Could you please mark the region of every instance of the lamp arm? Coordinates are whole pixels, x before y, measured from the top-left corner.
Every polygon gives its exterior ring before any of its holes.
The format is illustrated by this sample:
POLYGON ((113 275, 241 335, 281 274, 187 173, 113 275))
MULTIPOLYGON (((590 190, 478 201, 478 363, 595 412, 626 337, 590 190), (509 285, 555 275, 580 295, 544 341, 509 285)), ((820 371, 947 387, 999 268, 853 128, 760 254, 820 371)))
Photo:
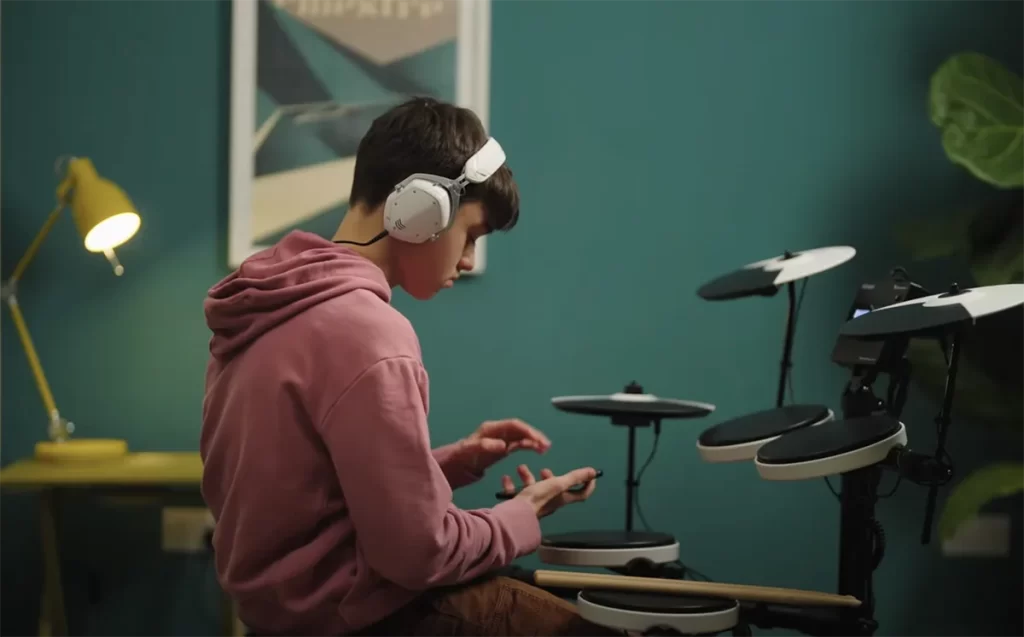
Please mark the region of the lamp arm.
POLYGON ((15 327, 27 357, 34 379, 50 420, 50 437, 59 440, 66 439, 69 432, 60 415, 37 353, 28 330, 15 293, 17 283, 49 234, 65 206, 62 200, 53 210, 17 265, 13 274, 3 286, 3 299, 9 307, 15 327))
POLYGON ((49 385, 44 373, 25 321, 17 300, 13 294, 7 298, 7 304, 33 374, 34 378, 48 415, 51 420, 59 419, 59 413, 49 385))
POLYGON ((57 205, 50 214, 29 246, 24 254, 16 265, 14 272, 7 282, 7 287, 13 290, 17 283, 21 278, 36 255, 41 246, 49 234, 65 207, 64 201, 59 201, 57 205))

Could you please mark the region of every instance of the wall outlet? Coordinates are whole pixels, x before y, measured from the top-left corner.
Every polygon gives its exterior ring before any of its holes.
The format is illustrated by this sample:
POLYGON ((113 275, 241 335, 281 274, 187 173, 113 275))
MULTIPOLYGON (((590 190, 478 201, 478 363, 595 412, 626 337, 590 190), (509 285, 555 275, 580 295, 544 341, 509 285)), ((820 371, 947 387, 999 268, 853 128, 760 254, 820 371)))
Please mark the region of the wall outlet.
POLYGON ((1009 515, 994 513, 979 514, 979 515, 963 524, 952 538, 942 543, 942 551, 944 555, 954 557, 1009 557, 1011 550, 1011 530, 1012 524, 1009 515))
POLYGON ((207 551, 206 534, 213 529, 214 523, 212 515, 209 510, 203 507, 163 507, 162 512, 162 548, 163 552, 192 553, 207 551))

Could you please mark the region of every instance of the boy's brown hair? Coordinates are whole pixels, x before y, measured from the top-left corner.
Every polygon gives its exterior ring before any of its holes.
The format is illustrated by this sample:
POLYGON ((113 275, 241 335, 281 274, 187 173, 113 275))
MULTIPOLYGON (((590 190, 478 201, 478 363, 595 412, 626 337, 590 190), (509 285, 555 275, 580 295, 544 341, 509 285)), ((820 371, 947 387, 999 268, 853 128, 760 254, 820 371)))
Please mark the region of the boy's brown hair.
MULTIPOLYGON (((376 118, 359 144, 349 202, 351 206, 361 203, 372 210, 382 205, 395 186, 413 173, 427 173, 454 179, 460 175, 466 161, 485 144, 489 136, 477 115, 470 110, 429 97, 415 97, 393 108, 376 118)), ((519 192, 511 171, 506 163, 487 180, 478 184, 468 184, 460 203, 481 202, 490 230, 508 231, 516 225, 519 211, 519 192)))

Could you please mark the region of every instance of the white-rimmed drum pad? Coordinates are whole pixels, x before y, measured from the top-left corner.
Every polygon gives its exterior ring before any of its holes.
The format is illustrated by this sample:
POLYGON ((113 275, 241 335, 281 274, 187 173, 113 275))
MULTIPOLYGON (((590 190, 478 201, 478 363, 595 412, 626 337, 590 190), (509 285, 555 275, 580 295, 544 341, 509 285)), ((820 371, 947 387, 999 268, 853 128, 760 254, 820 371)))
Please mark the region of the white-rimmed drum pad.
POLYGON ((724 422, 708 429, 701 434, 696 445, 701 458, 707 462, 717 463, 753 460, 761 446, 781 436, 790 434, 801 429, 821 424, 833 420, 833 412, 824 405, 793 405, 761 411, 724 422))
POLYGON ((965 289, 952 293, 937 294, 890 305, 867 312, 845 323, 840 331, 840 335, 854 337, 883 337, 887 335, 910 333, 960 323, 967 323, 991 314, 1024 305, 1024 284, 1005 284, 965 289))
POLYGON ((882 462, 893 448, 907 445, 906 429, 901 422, 888 416, 871 416, 862 418, 827 422, 815 427, 809 427, 778 438, 760 447, 755 458, 755 464, 761 477, 768 480, 804 480, 836 475, 870 466, 882 462))
POLYGON ((646 560, 653 564, 664 564, 673 562, 679 558, 679 544, 671 534, 636 531, 585 531, 551 535, 543 538, 537 553, 540 560, 548 564, 582 567, 600 567, 604 568, 625 567, 635 560, 646 560))
POLYGON ((658 629, 663 633, 670 631, 683 635, 713 634, 732 629, 739 622, 740 606, 738 601, 720 598, 626 591, 609 591, 585 589, 577 596, 577 609, 583 618, 593 623, 611 628, 637 633, 644 633, 658 629))
POLYGON ((699 288, 698 295, 707 300, 727 300, 763 293, 773 288, 818 274, 836 267, 852 259, 857 251, 849 246, 831 246, 816 249, 794 252, 788 258, 784 255, 751 263, 735 271, 712 280, 699 288))
POLYGON ((707 403, 658 397, 651 394, 635 394, 622 392, 608 395, 565 396, 552 398, 552 404, 559 410, 572 413, 606 416, 641 416, 662 419, 697 418, 706 416, 715 410, 715 406, 707 403))

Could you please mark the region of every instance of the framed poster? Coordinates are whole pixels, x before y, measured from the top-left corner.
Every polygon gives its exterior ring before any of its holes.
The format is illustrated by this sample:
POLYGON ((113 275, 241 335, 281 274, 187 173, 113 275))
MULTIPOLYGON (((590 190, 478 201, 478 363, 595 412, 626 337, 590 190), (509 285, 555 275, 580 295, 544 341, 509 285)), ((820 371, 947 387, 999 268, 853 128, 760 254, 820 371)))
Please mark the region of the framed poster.
MULTIPOLYGON (((358 143, 376 116, 414 95, 429 95, 473 109, 488 127, 490 47, 490 0, 232 0, 232 29, 229 214, 229 266, 238 267, 243 260, 297 228, 331 238, 346 211, 358 143)), ((476 267, 469 274, 482 274, 486 265, 486 237, 477 243, 476 267)))
MULTIPOLYGON (((0 423, 0 468, 4 467, 3 466, 3 425, 4 424, 0 423)), ((3 21, 2 17, 3 15, 3 0, 0 0, 0 23, 4 22, 3 21)), ((3 66, 2 60, 0 60, 0 70, 3 66)), ((0 228, 2 228, 4 224, 0 223, 0 228)))

